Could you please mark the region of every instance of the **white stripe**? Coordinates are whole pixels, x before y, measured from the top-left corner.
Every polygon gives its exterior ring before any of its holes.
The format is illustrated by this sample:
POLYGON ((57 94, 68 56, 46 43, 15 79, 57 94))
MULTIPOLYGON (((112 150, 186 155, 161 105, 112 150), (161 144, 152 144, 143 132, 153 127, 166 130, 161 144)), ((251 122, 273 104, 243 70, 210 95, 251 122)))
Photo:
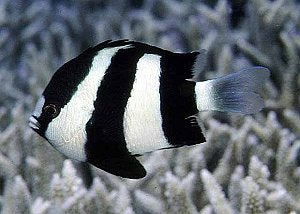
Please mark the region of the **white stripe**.
POLYGON ((216 97, 215 93, 214 93, 212 81, 214 80, 206 80, 208 81, 201 82, 197 82, 195 87, 196 101, 197 105, 197 109, 200 111, 211 110, 215 110, 215 106, 214 99, 212 98, 216 97))
POLYGON ((94 57, 89 73, 85 78, 78 86, 78 88, 68 104, 62 109, 58 117, 53 120, 49 125, 45 135, 52 145, 58 150, 70 158, 82 161, 86 160, 85 150, 84 147, 86 140, 86 132, 85 127, 94 110, 94 102, 97 97, 97 91, 108 67, 111 63, 111 58, 116 54, 119 49, 127 48, 127 45, 122 47, 109 48, 99 51, 98 55, 94 57))
POLYGON ((167 141, 162 128, 162 120, 160 106, 160 95, 159 91, 160 81, 160 75, 161 71, 160 66, 160 56, 150 54, 146 54, 137 62, 137 69, 132 91, 126 107, 123 122, 125 138, 129 152, 132 154, 141 154, 163 148, 170 147, 170 145, 167 141))

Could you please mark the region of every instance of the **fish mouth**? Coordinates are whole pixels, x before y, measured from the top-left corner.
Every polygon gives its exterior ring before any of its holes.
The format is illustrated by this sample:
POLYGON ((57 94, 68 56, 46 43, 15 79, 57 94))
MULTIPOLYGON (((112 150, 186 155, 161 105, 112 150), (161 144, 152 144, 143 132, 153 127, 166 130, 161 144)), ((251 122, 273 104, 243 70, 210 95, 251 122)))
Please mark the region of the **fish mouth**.
POLYGON ((29 119, 29 124, 30 128, 31 128, 35 131, 39 131, 41 127, 41 126, 36 116, 32 115, 29 119))

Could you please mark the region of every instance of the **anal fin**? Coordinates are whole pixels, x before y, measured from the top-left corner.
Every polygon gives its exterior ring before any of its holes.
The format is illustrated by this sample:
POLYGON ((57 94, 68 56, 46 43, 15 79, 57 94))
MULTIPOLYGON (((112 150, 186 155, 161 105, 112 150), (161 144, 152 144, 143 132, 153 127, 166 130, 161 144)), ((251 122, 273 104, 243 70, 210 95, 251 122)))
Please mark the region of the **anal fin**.
POLYGON ((192 127, 199 127, 198 117, 196 113, 195 115, 192 115, 186 118, 187 122, 188 120, 190 125, 192 127))

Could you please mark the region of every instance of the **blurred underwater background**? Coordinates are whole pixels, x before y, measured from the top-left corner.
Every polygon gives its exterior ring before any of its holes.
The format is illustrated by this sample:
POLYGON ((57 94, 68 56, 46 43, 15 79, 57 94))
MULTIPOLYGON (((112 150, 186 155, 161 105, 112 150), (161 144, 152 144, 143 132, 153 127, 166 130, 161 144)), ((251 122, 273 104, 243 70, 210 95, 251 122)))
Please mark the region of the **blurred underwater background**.
POLYGON ((266 213, 270 214, 293 213, 300 213, 300 2, 296 0, 163 0, 122 0, 116 1, 94 0, 0 0, 0 213, 9 214, 30 213, 37 214, 66 213, 157 214, 164 213, 193 214, 266 213), (173 51, 183 52, 207 49, 208 61, 204 74, 207 79, 224 75, 255 65, 264 66, 271 70, 271 76, 264 89, 262 95, 266 101, 266 108, 258 114, 248 116, 210 112, 201 112, 200 117, 206 127, 207 143, 189 147, 153 152, 139 158, 149 174, 143 179, 137 180, 124 179, 106 173, 91 166, 66 159, 48 143, 32 131, 28 126, 28 119, 38 99, 54 72, 64 63, 77 55, 87 48, 108 39, 125 39, 141 41, 173 51))

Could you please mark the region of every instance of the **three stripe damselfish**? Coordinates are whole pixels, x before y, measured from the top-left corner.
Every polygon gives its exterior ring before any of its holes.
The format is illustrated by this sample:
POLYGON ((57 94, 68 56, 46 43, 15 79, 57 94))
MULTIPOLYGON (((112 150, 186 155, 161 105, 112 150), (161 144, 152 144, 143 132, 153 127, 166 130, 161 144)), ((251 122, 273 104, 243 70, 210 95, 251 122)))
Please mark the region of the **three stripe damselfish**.
POLYGON ((68 157, 77 160, 87 162, 109 173, 123 177, 135 179, 144 177, 147 173, 136 157, 145 153, 158 150, 202 143, 206 141, 201 124, 197 115, 199 111, 209 110, 251 114, 260 111, 264 105, 263 99, 258 94, 269 74, 269 69, 262 67, 253 67, 218 78, 204 81, 202 75, 206 60, 205 51, 186 53, 175 53, 153 46, 138 42, 126 40, 113 41, 109 40, 86 50, 77 57, 66 63, 56 71, 39 100, 29 120, 30 127, 49 142, 56 149, 68 157))

